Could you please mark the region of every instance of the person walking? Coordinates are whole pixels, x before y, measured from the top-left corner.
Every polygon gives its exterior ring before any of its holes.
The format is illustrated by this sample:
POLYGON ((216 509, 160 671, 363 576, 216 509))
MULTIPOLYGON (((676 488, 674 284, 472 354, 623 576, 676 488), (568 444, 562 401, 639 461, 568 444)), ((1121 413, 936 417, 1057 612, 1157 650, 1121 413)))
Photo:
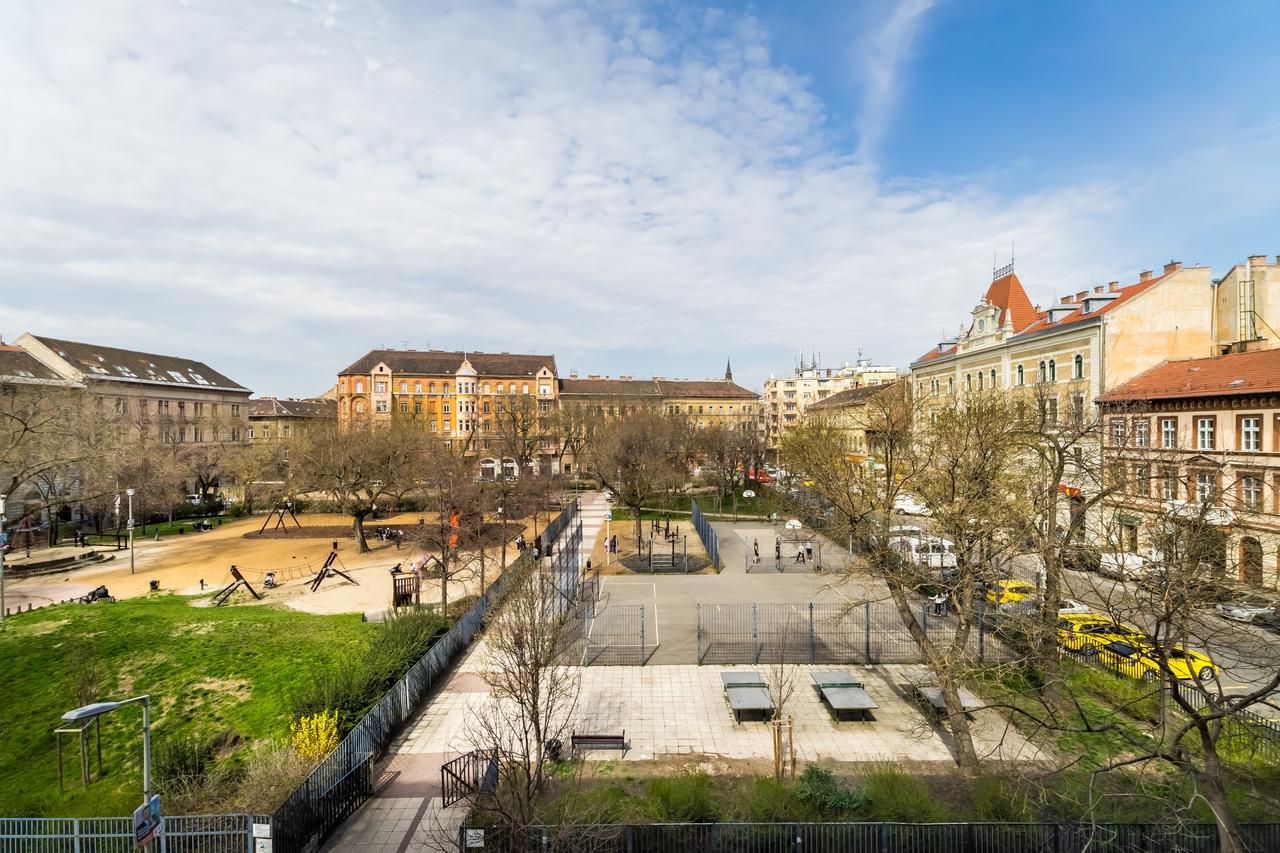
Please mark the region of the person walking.
POLYGON ((799 564, 805 564, 805 554, 803 546, 798 546, 796 555, 795 562, 799 564))
POLYGON ((944 610, 947 600, 947 594, 943 591, 939 591, 932 599, 934 606, 934 616, 944 616, 944 610))

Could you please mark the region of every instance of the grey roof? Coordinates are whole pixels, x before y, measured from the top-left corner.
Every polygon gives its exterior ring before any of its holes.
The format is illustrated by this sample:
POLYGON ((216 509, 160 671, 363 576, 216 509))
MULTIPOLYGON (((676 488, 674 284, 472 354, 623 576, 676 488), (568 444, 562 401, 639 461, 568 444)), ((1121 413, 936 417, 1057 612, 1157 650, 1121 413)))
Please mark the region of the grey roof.
POLYGON ((64 381, 63 377, 19 347, 0 344, 0 377, 33 383, 57 381, 64 381))
POLYGON ((426 375, 454 375, 466 359, 480 376, 533 376, 545 366, 554 374, 556 370, 555 357, 551 355, 471 352, 458 351, 374 349, 339 373, 368 375, 378 363, 384 363, 395 373, 426 375))
POLYGON ((863 402, 877 393, 884 390, 895 383, 890 382, 877 385, 869 385, 843 390, 813 403, 808 406, 808 411, 838 408, 848 405, 854 405, 863 402))
POLYGON ((561 396, 612 396, 645 397, 660 399, 683 398, 733 399, 756 400, 760 395, 731 381, 719 380, 618 379, 612 378, 569 378, 560 381, 561 396))
POLYGON ((337 418, 337 401, 329 399, 280 399, 273 397, 252 398, 248 402, 248 414, 250 418, 288 417, 297 418, 337 418))
POLYGON ((94 344, 61 340, 32 335, 37 340, 91 379, 165 385, 197 389, 204 388, 250 393, 248 389, 202 362, 186 358, 128 350, 94 344))

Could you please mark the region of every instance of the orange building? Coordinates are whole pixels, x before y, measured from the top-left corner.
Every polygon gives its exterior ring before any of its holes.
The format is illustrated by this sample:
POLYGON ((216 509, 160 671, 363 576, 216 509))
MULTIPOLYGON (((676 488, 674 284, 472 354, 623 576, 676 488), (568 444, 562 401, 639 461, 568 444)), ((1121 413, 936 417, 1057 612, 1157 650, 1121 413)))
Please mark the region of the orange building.
MULTIPOLYGON (((393 418, 421 423, 423 430, 443 440, 448 446, 479 457, 482 463, 496 464, 489 451, 497 453, 504 414, 509 422, 514 411, 547 419, 555 411, 559 388, 554 355, 380 349, 371 351, 339 373, 336 388, 339 424, 344 428, 355 421, 390 422, 393 418)), ((549 440, 546 447, 554 449, 554 440, 549 440)))

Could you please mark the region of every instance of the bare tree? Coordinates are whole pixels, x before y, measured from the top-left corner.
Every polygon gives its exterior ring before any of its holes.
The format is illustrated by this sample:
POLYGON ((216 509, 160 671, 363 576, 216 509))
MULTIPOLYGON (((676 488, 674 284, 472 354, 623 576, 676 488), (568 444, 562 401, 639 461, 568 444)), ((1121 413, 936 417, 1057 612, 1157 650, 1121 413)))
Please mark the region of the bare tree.
POLYGON ((473 709, 466 736, 473 746, 497 756, 498 778, 492 791, 478 798, 473 809, 486 822, 518 833, 538 823, 538 802, 548 782, 551 741, 566 742, 578 700, 580 681, 579 669, 573 665, 569 624, 561 619, 555 591, 535 564, 518 562, 502 607, 491 617, 486 629, 482 676, 491 688, 490 701, 473 709))
POLYGON ((474 550, 480 548, 485 534, 483 526, 484 491, 474 475, 474 465, 470 460, 436 442, 430 442, 418 460, 419 473, 415 480, 429 512, 427 523, 417 526, 411 536, 415 544, 429 554, 433 574, 439 572, 442 612, 448 613, 450 583, 463 583, 479 575, 483 565, 474 550))
POLYGON ((678 487, 683 480, 684 468, 678 463, 682 453, 678 423, 675 419, 651 411, 640 411, 627 417, 612 421, 602 428, 591 458, 591 471, 634 515, 637 546, 641 545, 643 538, 641 512, 645 502, 669 489, 678 487))

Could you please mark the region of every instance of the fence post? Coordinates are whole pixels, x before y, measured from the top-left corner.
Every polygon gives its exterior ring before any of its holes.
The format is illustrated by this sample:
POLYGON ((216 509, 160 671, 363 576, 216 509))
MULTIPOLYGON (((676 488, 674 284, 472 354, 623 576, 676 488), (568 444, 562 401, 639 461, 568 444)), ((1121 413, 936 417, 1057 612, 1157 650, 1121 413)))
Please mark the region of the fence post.
POLYGON ((752 602, 752 628, 753 650, 753 662, 759 664, 760 646, 758 626, 758 618, 757 603, 752 602))
POLYGON ((696 629, 697 663, 702 664, 704 655, 703 648, 703 634, 701 612, 701 604, 696 602, 696 629))
POLYGON ((789 827, 792 834, 792 846, 794 853, 802 853, 803 849, 803 839, 799 825, 793 824, 789 827))
POLYGON ((549 847, 549 834, 547 828, 544 826, 541 830, 541 850, 546 853, 549 847))
POLYGON ((810 664, 816 663, 816 648, 815 637, 814 614, 814 603, 810 602, 808 606, 809 612, 809 634, 810 656, 810 664))
POLYGON ((74 853, 81 853, 81 830, 80 819, 73 819, 74 847, 74 853))
POLYGON ((864 663, 871 663, 871 602, 864 602, 864 624, 865 646, 865 656, 864 663))
POLYGON ((885 822, 880 822, 880 829, 879 848, 882 853, 889 853, 890 849, 890 825, 885 822))
POLYGON ((925 634, 928 635, 928 603, 926 602, 921 604, 922 610, 922 624, 925 634))
POLYGON ((641 605, 639 625, 640 633, 641 663, 644 662, 646 651, 646 642, 645 619, 646 607, 641 605))
POLYGON ((625 853, 632 853, 634 846, 634 829, 632 825, 629 824, 624 827, 624 839, 625 853))

